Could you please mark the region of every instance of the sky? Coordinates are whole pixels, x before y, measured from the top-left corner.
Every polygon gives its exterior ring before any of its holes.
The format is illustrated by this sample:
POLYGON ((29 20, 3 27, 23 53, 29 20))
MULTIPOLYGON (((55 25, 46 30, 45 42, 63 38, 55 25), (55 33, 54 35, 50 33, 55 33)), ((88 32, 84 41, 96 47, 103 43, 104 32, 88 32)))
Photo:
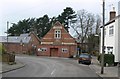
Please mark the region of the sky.
MULTIPOLYGON (((67 7, 71 7, 76 12, 82 9, 84 9, 91 13, 96 14, 102 15, 102 0, 0 0, 0 19, 1 17, 0 22, 0 36, 2 36, 7 35, 3 32, 6 32, 7 28, 7 21, 9 21, 9 28, 13 25, 10 23, 16 23, 21 20, 31 18, 38 18, 46 14, 48 14, 49 17, 57 16, 64 11, 62 10, 65 9, 67 7)), ((118 3, 120 0, 105 0, 106 4, 105 8, 106 16, 106 20, 110 19, 108 17, 109 15, 108 14, 112 7, 112 5, 114 5, 117 11, 118 5, 118 3)))

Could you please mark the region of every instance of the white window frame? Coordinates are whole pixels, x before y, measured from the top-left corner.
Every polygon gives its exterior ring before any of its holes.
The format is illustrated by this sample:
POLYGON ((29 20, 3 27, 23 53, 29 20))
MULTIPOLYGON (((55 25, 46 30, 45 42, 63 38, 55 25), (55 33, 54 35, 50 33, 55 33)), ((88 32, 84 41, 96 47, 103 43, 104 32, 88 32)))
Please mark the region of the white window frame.
POLYGON ((113 25, 109 27, 109 34, 110 36, 114 34, 114 26, 113 25))
POLYGON ((62 52, 65 53, 69 52, 68 51, 68 49, 66 48, 62 48, 62 52))
POLYGON ((113 47, 107 47, 108 54, 113 54, 113 47))
POLYGON ((42 52, 46 52, 47 50, 47 48, 38 48, 38 51, 42 52))
POLYGON ((55 30, 54 34, 54 38, 57 39, 61 39, 61 30, 55 30))
POLYGON ((105 27, 104 31, 104 35, 106 35, 107 34, 106 29, 105 27))

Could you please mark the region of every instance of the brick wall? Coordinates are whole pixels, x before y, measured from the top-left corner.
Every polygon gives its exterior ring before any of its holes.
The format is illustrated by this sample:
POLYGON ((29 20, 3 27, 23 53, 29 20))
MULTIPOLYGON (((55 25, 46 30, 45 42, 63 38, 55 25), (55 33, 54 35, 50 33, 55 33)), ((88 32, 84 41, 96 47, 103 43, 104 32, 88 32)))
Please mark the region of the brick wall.
POLYGON ((69 57, 74 54, 76 53, 77 44, 76 43, 74 38, 66 31, 64 27, 60 22, 56 22, 54 25, 46 35, 42 38, 41 43, 38 47, 37 45, 37 55, 46 56, 50 56, 65 57, 69 57), (60 37, 61 35, 61 38, 57 38, 56 40, 55 36, 55 30, 60 30, 61 32, 60 37), (47 51, 44 51, 45 50, 47 51))
POLYGON ((27 54, 32 53, 36 53, 36 48, 38 44, 39 46, 40 41, 38 37, 34 35, 36 34, 32 33, 30 34, 31 38, 31 41, 30 39, 29 43, 23 43, 22 45, 19 43, 4 43, 4 46, 7 52, 12 53, 12 52, 19 53, 26 53, 27 54))
POLYGON ((69 57, 75 54, 76 54, 76 45, 68 45, 70 46, 66 45, 54 45, 56 46, 48 45, 39 45, 37 48, 37 55, 40 56, 52 56, 51 51, 51 49, 58 49, 58 51, 53 52, 56 53, 57 53, 57 57, 69 57), (46 48, 46 51, 40 51, 38 50, 42 48, 46 48), (63 47, 64 48, 68 50, 65 52, 62 51, 63 47))

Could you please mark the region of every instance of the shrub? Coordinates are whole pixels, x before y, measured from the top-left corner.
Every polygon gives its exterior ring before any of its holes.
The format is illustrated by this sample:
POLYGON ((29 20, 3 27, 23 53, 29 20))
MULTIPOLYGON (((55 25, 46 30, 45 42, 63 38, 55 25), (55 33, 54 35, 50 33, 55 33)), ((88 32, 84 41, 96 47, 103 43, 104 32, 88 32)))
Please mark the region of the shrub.
MULTIPOLYGON (((109 65, 107 66, 112 66, 114 64, 114 60, 115 56, 112 54, 104 54, 104 65, 106 66, 107 63, 109 65)), ((98 56, 98 60, 101 64, 101 55, 98 56)))
POLYGON ((0 44, 0 53, 1 55, 6 53, 6 51, 4 45, 3 46, 1 42, 0 44))
POLYGON ((2 54, 2 43, 0 43, 0 54, 2 54))

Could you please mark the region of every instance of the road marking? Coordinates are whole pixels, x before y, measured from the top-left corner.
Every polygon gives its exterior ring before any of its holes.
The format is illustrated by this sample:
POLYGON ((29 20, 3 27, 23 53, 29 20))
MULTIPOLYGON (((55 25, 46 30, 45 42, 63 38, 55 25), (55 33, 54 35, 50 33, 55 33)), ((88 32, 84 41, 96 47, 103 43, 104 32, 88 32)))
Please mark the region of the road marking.
POLYGON ((52 76, 56 70, 55 68, 51 73, 52 76))

